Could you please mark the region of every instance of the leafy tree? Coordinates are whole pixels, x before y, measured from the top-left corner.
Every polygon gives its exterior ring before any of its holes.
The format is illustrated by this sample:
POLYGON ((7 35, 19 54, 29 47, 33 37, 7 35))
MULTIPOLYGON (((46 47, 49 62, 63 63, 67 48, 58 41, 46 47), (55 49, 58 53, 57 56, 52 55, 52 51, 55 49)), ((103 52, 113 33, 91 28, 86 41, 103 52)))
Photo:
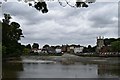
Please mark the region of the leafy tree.
POLYGON ((6 47, 4 46, 2 46, 2 53, 3 55, 6 54, 6 47))
POLYGON ((83 51, 84 53, 88 52, 87 47, 84 47, 83 51))
POLYGON ((108 39, 107 37, 105 40, 104 38, 104 43, 106 46, 111 44, 113 42, 119 40, 119 37, 118 39, 112 38, 108 39))
POLYGON ((93 46, 93 47, 90 45, 87 46, 89 47, 84 47, 83 52, 95 52, 96 48, 96 46, 93 46))
POLYGON ((30 53, 30 49, 26 48, 25 47, 23 51, 24 55, 28 55, 30 53))
POLYGON ((26 48, 31 49, 31 45, 29 43, 27 46, 26 44, 26 48))
POLYGON ((48 48, 51 47, 47 44, 42 47, 46 49, 48 48))
POLYGON ((92 48, 91 45, 88 45, 88 49, 91 49, 92 48))
POLYGON ((111 43, 111 47, 113 52, 120 52, 120 41, 115 41, 111 43))
MULTIPOLYGON (((47 13, 48 12, 47 5, 45 2, 36 2, 34 5, 35 8, 40 11, 41 9, 42 13, 47 13)), ((31 6, 33 5, 29 3, 29 6, 31 6)))
POLYGON ((37 43, 33 43, 32 48, 34 48, 38 49, 39 48, 39 44, 37 43))
POLYGON ((6 51, 2 53, 4 53, 3 56, 3 57, 16 56, 20 56, 22 52, 22 48, 23 50, 22 46, 23 47, 20 43, 17 42, 21 39, 22 36, 23 38, 22 30, 20 29, 20 25, 16 22, 11 22, 10 24, 10 20, 12 17, 8 14, 4 14, 4 18, 2 24, 2 47, 3 51, 6 51))
POLYGON ((10 14, 4 14, 4 18, 6 19, 3 19, 3 23, 7 24, 11 23, 10 22, 11 17, 10 14))
POLYGON ((87 47, 88 51, 88 52, 92 52, 92 49, 91 45, 88 45, 88 49, 87 47))

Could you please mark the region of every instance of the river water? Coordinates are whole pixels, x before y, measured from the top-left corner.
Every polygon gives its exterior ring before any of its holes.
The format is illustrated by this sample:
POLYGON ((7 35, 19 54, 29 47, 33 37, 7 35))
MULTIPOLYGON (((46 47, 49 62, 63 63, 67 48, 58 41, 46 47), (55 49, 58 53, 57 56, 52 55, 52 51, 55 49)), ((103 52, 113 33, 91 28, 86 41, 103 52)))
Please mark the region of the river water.
MULTIPOLYGON (((70 58, 62 62, 63 61, 56 61, 52 59, 53 63, 39 63, 38 59, 35 60, 37 61, 36 63, 30 62, 13 62, 3 63, 3 77, 6 78, 120 78, 120 62, 119 58, 98 58, 100 59, 96 58, 89 57, 91 58, 81 57, 82 58, 78 60, 80 61, 74 61, 71 59, 70 58), (91 59, 90 58, 93 59, 93 61, 86 62, 85 60, 91 59), (70 62, 71 63, 63 63, 67 61, 67 60, 70 61, 70 62), (71 61, 69 60, 72 60, 72 63, 71 61), (81 60, 84 59, 83 61, 81 60)), ((28 58, 24 58, 20 61, 30 60, 29 61, 34 59, 28 58)), ((45 58, 44 60, 46 61, 45 58)), ((49 61, 51 60, 46 60, 49 61)))

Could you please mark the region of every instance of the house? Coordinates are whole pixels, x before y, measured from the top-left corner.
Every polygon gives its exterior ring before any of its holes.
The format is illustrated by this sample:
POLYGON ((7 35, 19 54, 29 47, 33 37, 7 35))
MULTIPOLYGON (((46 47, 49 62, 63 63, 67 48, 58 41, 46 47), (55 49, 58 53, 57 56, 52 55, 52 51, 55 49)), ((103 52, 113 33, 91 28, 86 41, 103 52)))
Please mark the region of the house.
POLYGON ((62 49, 59 47, 55 49, 55 52, 58 53, 62 53, 62 49))
POLYGON ((70 46, 68 44, 67 49, 67 53, 70 53, 70 46))
POLYGON ((31 51, 34 53, 40 53, 42 50, 41 49, 33 48, 31 51))
POLYGON ((82 53, 84 48, 85 47, 81 46, 79 47, 75 47, 74 49, 74 53, 82 53))
POLYGON ((69 46, 69 52, 72 53, 79 53, 83 52, 84 47, 79 45, 75 45, 73 44, 69 46))
POLYGON ((103 46, 100 50, 100 52, 104 53, 107 52, 111 52, 111 46, 103 46))
POLYGON ((55 53, 55 48, 51 47, 50 46, 47 50, 47 52, 52 54, 55 53))
POLYGON ((70 49, 74 50, 73 49, 77 46, 73 45, 70 45, 70 49))
POLYGON ((75 50, 76 45, 73 44, 69 46, 70 50, 70 53, 74 53, 74 48, 75 50))
POLYGON ((64 53, 68 51, 67 50, 68 45, 62 45, 61 49, 63 53, 64 51, 64 53))
POLYGON ((46 51, 48 50, 43 48, 41 51, 41 53, 49 53, 46 51))

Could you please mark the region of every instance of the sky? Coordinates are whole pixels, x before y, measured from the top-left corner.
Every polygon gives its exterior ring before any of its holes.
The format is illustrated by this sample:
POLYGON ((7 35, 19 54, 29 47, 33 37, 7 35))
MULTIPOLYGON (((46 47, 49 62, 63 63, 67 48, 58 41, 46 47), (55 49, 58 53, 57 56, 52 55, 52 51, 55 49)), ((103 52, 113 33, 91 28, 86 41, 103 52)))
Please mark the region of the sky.
MULTIPOLYGON (((106 38, 117 38, 118 36, 118 1, 120 0, 97 0, 96 3, 90 4, 88 8, 73 8, 69 6, 64 7, 60 6, 58 2, 56 1, 47 1, 49 12, 44 14, 38 11, 34 8, 33 7, 29 7, 28 4, 20 2, 15 2, 12 0, 10 1, 12 2, 3 3, 2 5, 2 9, 0 9, 2 12, 3 15, 3 13, 7 13, 11 14, 12 18, 11 21, 13 21, 17 22, 21 25, 20 29, 21 28, 25 37, 20 40, 19 42, 26 45, 27 44, 39 43, 41 47, 46 44, 53 45, 72 44, 80 44, 81 46, 85 46, 90 45, 95 46, 96 44, 96 37, 99 36, 103 36, 106 38)), ((3 18, 3 17, 4 16, 0 15, 0 20, 3 18)))

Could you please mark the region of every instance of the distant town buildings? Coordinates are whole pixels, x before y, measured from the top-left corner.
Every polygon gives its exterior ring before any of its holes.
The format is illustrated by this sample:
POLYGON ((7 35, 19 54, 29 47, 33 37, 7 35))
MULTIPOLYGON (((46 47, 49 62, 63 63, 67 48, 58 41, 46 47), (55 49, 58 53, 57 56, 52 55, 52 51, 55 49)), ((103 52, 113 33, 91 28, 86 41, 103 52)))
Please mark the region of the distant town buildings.
POLYGON ((33 53, 37 53, 42 54, 40 53, 54 54, 58 54, 65 53, 82 55, 86 54, 90 55, 88 54, 95 54, 99 55, 103 54, 101 55, 108 54, 112 54, 113 53, 111 49, 111 42, 115 41, 116 40, 118 39, 109 39, 111 40, 107 39, 104 39, 104 37, 100 36, 96 38, 96 45, 92 47, 91 45, 88 45, 88 47, 86 47, 79 45, 73 44, 69 45, 67 44, 59 46, 61 45, 53 46, 51 46, 47 44, 43 46, 44 47, 40 49, 36 48, 32 48, 31 50, 33 53))
POLYGON ((42 48, 41 49, 33 48, 30 50, 34 53, 57 53, 55 54, 64 53, 68 53, 72 54, 77 53, 82 53, 84 48, 83 46, 73 44, 71 45, 66 45, 58 46, 60 45, 56 46, 52 46, 46 45, 42 48))

